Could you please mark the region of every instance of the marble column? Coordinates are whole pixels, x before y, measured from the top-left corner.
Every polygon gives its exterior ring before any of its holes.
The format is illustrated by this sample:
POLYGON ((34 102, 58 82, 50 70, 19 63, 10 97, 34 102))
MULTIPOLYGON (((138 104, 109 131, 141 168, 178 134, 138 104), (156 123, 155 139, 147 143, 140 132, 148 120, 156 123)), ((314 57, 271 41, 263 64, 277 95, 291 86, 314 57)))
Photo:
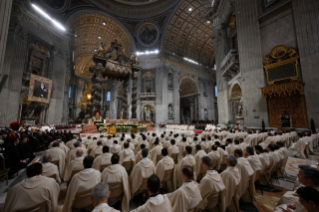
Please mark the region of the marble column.
MULTIPOLYGON (((260 88, 266 86, 266 82, 263 67, 263 58, 260 37, 260 30, 258 20, 257 0, 246 0, 244 1, 236 1, 236 20, 238 40, 238 44, 240 67, 240 71, 243 75, 242 92, 244 115, 244 123, 246 127, 261 127, 262 119, 264 120, 266 125, 268 125, 268 116, 266 100, 262 98, 260 88), (252 111, 256 110, 256 112, 252 111)), ((221 105, 218 105, 219 110, 221 110, 221 105)))
MULTIPOLYGON (((129 118, 128 115, 128 109, 127 96, 127 92, 129 84, 130 83, 126 80, 124 81, 123 82, 123 101, 122 105, 123 113, 123 119, 127 119, 129 118)), ((120 113, 121 115, 121 112, 120 113)))
POLYGON ((305 84, 305 93, 306 105, 308 116, 308 122, 312 118, 314 119, 317 129, 319 124, 319 97, 319 77, 318 73, 319 53, 319 0, 292 0, 293 10, 298 47, 299 52, 302 75, 302 79, 305 84))
POLYGON ((136 114, 137 106, 137 81, 138 79, 137 74, 133 73, 132 78, 132 97, 131 114, 132 114, 131 118, 133 119, 137 119, 137 112, 136 114))
POLYGON ((17 120, 19 116, 19 105, 22 86, 22 80, 25 62, 27 51, 27 33, 20 25, 12 23, 10 26, 6 48, 2 74, 8 75, 8 79, 4 86, 3 90, 0 94, 0 99, 4 100, 0 103, 0 124, 7 124, 17 120))
POLYGON ((12 4, 12 0, 2 0, 0 3, 0 47, 0 81, 2 80, 3 74, 3 62, 5 57, 7 41, 7 37, 9 29, 10 17, 12 4))
POLYGON ((173 74, 173 86, 174 84, 173 93, 173 99, 174 117, 174 123, 179 123, 181 122, 180 117, 180 101, 179 86, 178 77, 178 73, 176 70, 173 74))

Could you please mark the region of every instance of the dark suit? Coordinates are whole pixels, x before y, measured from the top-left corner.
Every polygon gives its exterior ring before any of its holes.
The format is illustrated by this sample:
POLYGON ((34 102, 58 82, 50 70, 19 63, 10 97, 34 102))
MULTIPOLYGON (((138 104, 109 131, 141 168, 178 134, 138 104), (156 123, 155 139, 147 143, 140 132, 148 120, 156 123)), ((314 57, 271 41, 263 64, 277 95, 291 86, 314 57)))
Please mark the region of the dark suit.
POLYGON ((13 144, 9 144, 5 149, 4 153, 3 154, 5 161, 6 168, 10 168, 9 174, 9 178, 10 177, 17 172, 22 169, 26 167, 28 165, 25 163, 19 161, 21 160, 19 150, 17 146, 13 144))
POLYGON ((41 98, 45 98, 46 100, 48 93, 47 87, 46 89, 45 86, 42 90, 41 86, 41 85, 35 89, 33 95, 33 96, 41 98))
POLYGON ((27 164, 29 164, 35 157, 34 153, 29 144, 27 143, 20 142, 18 145, 19 152, 21 160, 24 160, 28 158, 27 164))

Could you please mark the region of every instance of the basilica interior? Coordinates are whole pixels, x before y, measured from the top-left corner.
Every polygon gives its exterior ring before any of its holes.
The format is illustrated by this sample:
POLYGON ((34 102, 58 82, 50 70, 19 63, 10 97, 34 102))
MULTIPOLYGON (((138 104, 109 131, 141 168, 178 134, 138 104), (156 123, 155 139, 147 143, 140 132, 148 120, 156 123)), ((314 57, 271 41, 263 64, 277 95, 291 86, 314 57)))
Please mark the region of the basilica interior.
MULTIPOLYGON (((83 156, 90 155, 99 142, 111 149, 118 144, 124 151, 127 140, 134 144, 134 165, 145 139, 156 170, 159 162, 153 154, 157 144, 170 152, 174 140, 180 152, 174 166, 174 180, 188 154, 183 142, 184 138, 192 149, 195 160, 199 151, 209 142, 205 155, 210 156, 218 142, 225 155, 217 156, 224 159, 215 167, 221 176, 231 162, 236 147, 227 153, 232 143, 242 148, 242 156, 250 153, 246 146, 254 148, 255 155, 262 154, 257 151, 260 145, 263 151, 277 152, 281 159, 273 170, 263 175, 260 170, 255 176, 268 176, 266 182, 253 183, 253 198, 248 202, 239 196, 235 209, 219 202, 219 211, 225 206, 224 211, 319 211, 319 206, 313 210, 304 205, 289 209, 289 204, 298 201, 300 172, 311 172, 306 168, 299 168, 304 165, 319 170, 319 90, 317 66, 319 62, 319 0, 0 0, 0 164, 0 177, 4 178, 0 186, 0 211, 53 211, 66 212, 75 210, 66 208, 71 183, 65 177, 70 162, 77 157, 73 151, 75 143, 80 142, 85 150, 83 156), (65 147, 65 170, 60 170, 60 181, 57 201, 58 207, 39 208, 9 206, 8 194, 27 177, 27 165, 22 167, 21 163, 33 164, 42 161, 59 139, 65 147), (18 155, 28 154, 17 160, 21 167, 11 176, 14 167, 6 156, 17 138, 31 147, 18 147, 18 155), (285 200, 287 193, 295 191, 295 199, 291 202, 285 200), (109 136, 113 136, 112 142, 108 143, 109 136)), ((143 211, 140 207, 151 199, 144 188, 144 196, 131 194, 128 207, 123 206, 124 199, 111 206, 121 211, 143 211)), ((216 211, 197 205, 185 211, 216 211)), ((203 154, 192 168, 199 170, 202 164, 203 154)), ((199 185, 204 177, 194 170, 199 185)), ((132 174, 134 168, 128 172, 130 190, 132 174)), ((171 200, 173 211, 184 211, 178 208, 171 200)), ((97 210, 92 208, 83 211, 112 211, 105 209, 97 210)), ((161 189, 160 193, 169 196, 170 192, 161 189)), ((301 185, 319 188, 318 180, 313 186, 301 185)), ((122 153, 114 151, 113 155, 122 153)))

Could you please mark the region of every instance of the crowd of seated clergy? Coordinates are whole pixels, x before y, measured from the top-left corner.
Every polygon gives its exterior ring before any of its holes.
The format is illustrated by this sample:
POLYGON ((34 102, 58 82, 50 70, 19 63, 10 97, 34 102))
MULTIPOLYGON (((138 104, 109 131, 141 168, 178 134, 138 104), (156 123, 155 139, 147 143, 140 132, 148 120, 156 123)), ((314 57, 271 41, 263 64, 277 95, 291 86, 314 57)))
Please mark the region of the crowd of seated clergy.
MULTIPOLYGON (((92 211, 117 211, 107 204, 108 198, 112 196, 110 191, 115 185, 122 188, 120 211, 126 212, 130 210, 130 202, 133 197, 148 190, 149 198, 145 204, 139 207, 133 211, 199 211, 217 208, 221 211, 238 211, 240 201, 253 203, 257 185, 267 185, 271 178, 283 176, 288 158, 287 141, 296 139, 293 133, 284 133, 274 141, 269 142, 263 149, 263 142, 267 141, 268 137, 263 135, 258 138, 259 133, 255 134, 242 132, 227 133, 223 131, 211 134, 207 132, 193 137, 171 133, 164 133, 158 138, 155 133, 144 135, 133 135, 128 139, 123 135, 119 138, 111 136, 98 138, 89 136, 83 140, 75 136, 65 144, 59 136, 52 142, 47 144, 48 148, 43 154, 40 162, 30 163, 35 156, 32 148, 28 148, 28 141, 22 136, 23 153, 19 152, 19 138, 12 137, 4 154, 7 162, 7 156, 11 167, 26 168, 26 179, 9 190, 4 206, 5 211, 17 211, 31 208, 44 203, 47 211, 56 211, 61 183, 66 181, 67 191, 63 207, 63 212, 71 211, 75 208, 81 208, 84 203, 77 200, 79 194, 85 196, 92 195, 91 204, 96 208, 92 211), (24 163, 21 158, 22 153, 26 159, 24 163), (167 192, 160 194, 160 188, 167 192), (252 137, 246 142, 248 136, 252 137)), ((292 210, 305 211, 309 210, 304 208, 318 208, 318 202, 307 195, 304 190, 298 187, 295 192, 284 194, 275 211, 288 211, 292 210), (302 203, 297 204, 300 198, 302 203)), ((306 165, 300 166, 298 177, 301 187, 318 189, 319 170, 306 165)), ((318 193, 309 190, 314 196, 318 193)))

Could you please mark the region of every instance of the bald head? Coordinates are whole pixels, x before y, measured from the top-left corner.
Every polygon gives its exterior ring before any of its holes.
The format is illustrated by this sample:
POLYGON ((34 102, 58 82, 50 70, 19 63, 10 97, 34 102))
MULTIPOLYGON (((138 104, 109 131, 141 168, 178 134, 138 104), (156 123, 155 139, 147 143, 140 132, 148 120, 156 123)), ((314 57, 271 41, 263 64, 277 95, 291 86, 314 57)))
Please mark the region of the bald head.
POLYGON ((51 162, 52 158, 51 154, 49 152, 45 152, 42 158, 42 163, 44 163, 51 162))
POLYGON ((76 152, 76 156, 79 157, 83 156, 83 150, 82 149, 78 149, 76 152))

